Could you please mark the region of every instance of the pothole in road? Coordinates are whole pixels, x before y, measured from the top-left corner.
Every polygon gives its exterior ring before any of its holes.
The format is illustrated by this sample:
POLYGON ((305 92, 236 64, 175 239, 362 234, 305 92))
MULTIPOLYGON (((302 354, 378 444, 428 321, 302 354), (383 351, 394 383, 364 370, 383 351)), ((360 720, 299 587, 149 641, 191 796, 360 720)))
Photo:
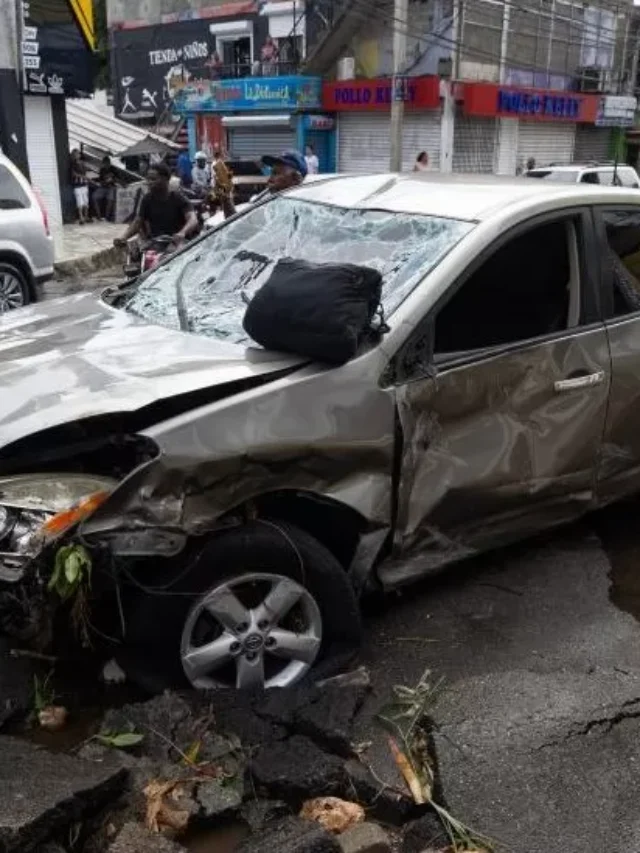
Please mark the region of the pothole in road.
POLYGON ((619 609, 640 621, 640 498, 619 503, 594 515, 594 527, 600 538, 611 565, 610 578, 611 583, 609 594, 611 602, 619 609))

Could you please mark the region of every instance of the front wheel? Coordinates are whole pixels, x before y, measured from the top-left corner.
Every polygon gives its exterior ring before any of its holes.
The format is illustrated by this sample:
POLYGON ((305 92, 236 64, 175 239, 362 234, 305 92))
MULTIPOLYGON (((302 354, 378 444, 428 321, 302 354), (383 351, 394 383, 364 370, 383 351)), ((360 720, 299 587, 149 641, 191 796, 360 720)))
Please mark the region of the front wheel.
POLYGON ((0 314, 28 305, 31 301, 29 287, 24 275, 17 267, 12 264, 4 262, 0 262, 0 314))
POLYGON ((285 522, 262 520, 227 531, 205 546, 188 572, 174 586, 147 592, 134 611, 131 636, 146 662, 153 668, 157 688, 180 685, 186 679, 193 687, 202 689, 223 688, 256 689, 291 686, 308 676, 327 677, 346 665, 357 651, 361 637, 360 613, 356 597, 345 571, 332 554, 314 538, 285 522))

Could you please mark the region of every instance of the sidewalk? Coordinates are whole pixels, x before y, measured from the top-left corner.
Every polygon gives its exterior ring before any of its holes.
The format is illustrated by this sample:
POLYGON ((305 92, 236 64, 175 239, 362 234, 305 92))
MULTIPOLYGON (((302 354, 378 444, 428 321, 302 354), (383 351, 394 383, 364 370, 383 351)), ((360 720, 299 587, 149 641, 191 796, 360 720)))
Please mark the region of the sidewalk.
POLYGON ((55 250, 55 273, 60 276, 76 276, 112 266, 120 261, 123 252, 113 247, 113 240, 124 232, 125 225, 107 222, 93 222, 81 226, 77 224, 66 225, 54 236, 55 250))

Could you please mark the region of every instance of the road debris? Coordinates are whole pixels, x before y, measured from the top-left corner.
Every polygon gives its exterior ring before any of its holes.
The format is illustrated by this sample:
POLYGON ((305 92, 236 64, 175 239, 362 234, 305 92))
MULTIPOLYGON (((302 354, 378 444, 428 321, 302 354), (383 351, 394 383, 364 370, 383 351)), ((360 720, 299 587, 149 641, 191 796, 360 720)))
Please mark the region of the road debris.
POLYGON ((304 819, 317 822, 327 830, 336 834, 341 834, 353 826, 364 821, 365 817, 365 810, 360 804, 348 801, 335 797, 319 797, 304 802, 299 816, 304 819))

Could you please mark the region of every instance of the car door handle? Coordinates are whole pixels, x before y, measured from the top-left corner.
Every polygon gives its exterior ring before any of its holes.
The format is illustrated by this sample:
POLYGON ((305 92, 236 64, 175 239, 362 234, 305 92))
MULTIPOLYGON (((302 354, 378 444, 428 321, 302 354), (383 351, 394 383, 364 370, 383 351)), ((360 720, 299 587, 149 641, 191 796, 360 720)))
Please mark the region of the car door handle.
POLYGON ((605 376, 604 370, 589 374, 583 374, 572 376, 563 380, 559 380, 554 383, 554 390, 559 393, 587 388, 598 385, 603 383, 605 376))

